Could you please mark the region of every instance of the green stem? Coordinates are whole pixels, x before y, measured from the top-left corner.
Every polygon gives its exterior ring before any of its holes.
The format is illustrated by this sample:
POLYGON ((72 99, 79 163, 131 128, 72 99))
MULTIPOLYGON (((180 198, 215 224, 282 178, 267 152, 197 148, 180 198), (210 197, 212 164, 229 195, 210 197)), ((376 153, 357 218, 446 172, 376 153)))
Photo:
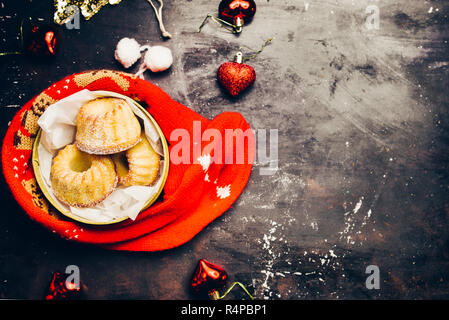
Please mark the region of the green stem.
MULTIPOLYGON (((262 44, 261 49, 260 49, 257 51, 251 56, 247 58, 246 59, 244 56, 243 61, 247 61, 253 59, 264 50, 264 49, 274 38, 275 37, 271 37, 262 44)), ((254 51, 256 51, 252 49, 248 47, 246 47, 254 51)), ((240 50, 242 47, 239 48, 239 49, 240 50)))
POLYGON ((0 52, 0 56, 15 55, 19 55, 22 53, 17 51, 15 52, 0 52))
POLYGON ((235 29, 238 27, 221 19, 217 18, 210 14, 207 14, 206 18, 204 20, 200 26, 198 30, 198 33, 200 33, 202 29, 207 22, 210 17, 215 23, 216 23, 222 27, 226 28, 227 29, 230 31, 235 32, 235 29), (233 29, 231 29, 227 28, 225 27, 229 27, 233 29), (223 26, 224 25, 226 26, 223 26))
POLYGON ((218 299, 222 299, 223 298, 233 289, 235 285, 239 285, 253 301, 254 299, 254 298, 248 291, 244 285, 239 282, 234 282, 231 286, 231 287, 226 290, 223 295, 218 297, 218 299))
MULTIPOLYGON (((23 50, 24 42, 23 27, 25 19, 22 19, 20 27, 20 35, 21 47, 23 50)), ((19 55, 23 53, 19 51, 15 51, 13 52, 0 52, 0 56, 15 55, 19 55)), ((31 18, 27 18, 30 20, 31 22, 31 18)))

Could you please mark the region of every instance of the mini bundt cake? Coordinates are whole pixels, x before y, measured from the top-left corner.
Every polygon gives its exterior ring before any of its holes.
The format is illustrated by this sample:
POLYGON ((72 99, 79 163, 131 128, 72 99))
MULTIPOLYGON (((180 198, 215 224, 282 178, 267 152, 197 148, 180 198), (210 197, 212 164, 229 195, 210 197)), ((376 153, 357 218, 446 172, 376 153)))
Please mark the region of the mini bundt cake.
POLYGON ((59 151, 53 161, 50 178, 54 194, 60 201, 69 206, 76 207, 92 207, 104 200, 115 188, 118 180, 115 168, 114 163, 109 156, 105 156, 93 155, 82 152, 73 144, 72 144, 59 151))
POLYGON ((121 153, 112 155, 113 160, 116 166, 119 182, 120 183, 126 186, 139 185, 150 185, 155 181, 159 173, 160 157, 154 150, 143 133, 141 140, 137 145, 126 151, 121 153))
POLYGON ((139 142, 141 133, 141 127, 139 122, 128 103, 122 99, 109 97, 111 98, 100 98, 92 100, 82 106, 77 116, 76 146, 82 151, 92 154, 98 154, 103 155, 117 153, 128 149, 134 146, 139 142))

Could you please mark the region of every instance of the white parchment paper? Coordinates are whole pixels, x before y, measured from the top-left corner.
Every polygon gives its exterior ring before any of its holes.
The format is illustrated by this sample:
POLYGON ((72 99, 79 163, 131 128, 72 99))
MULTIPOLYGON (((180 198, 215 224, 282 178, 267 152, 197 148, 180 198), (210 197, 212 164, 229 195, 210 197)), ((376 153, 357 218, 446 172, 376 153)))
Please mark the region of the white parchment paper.
POLYGON ((52 160, 59 150, 69 144, 73 143, 75 139, 76 129, 76 117, 82 105, 93 99, 106 96, 121 98, 126 100, 137 117, 142 120, 145 133, 154 150, 161 155, 161 172, 164 164, 162 146, 160 137, 152 122, 146 116, 133 102, 133 100, 111 92, 83 90, 65 98, 48 107, 46 111, 39 117, 38 123, 42 130, 38 148, 39 169, 45 185, 53 199, 73 214, 89 221, 102 223, 109 222, 127 217, 135 220, 139 213, 143 208, 148 200, 156 194, 163 180, 160 173, 157 181, 150 186, 132 186, 128 187, 120 186, 109 196, 102 202, 95 207, 87 208, 81 208, 69 207, 61 203, 54 195, 51 184, 50 176, 52 160))

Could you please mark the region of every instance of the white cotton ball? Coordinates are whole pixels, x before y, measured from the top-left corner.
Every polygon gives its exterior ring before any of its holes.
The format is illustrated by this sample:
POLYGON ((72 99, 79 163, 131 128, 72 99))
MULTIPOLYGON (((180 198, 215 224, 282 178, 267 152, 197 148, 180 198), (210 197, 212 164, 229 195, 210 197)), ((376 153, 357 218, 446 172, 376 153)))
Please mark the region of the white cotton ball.
POLYGON ((140 46, 135 39, 127 38, 122 38, 118 43, 116 47, 115 54, 115 58, 126 68, 130 67, 141 57, 140 46))
POLYGON ((154 46, 149 48, 145 55, 144 60, 145 66, 153 72, 160 72, 170 68, 173 62, 173 57, 170 49, 166 47, 162 46, 154 46))

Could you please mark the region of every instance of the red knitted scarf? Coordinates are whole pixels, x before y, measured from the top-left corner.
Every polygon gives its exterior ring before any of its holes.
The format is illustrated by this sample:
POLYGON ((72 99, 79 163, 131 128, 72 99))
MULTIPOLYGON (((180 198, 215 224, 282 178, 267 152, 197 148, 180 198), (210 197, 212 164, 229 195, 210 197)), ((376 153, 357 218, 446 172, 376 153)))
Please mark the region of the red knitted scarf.
MULTIPOLYGON (((186 129, 192 137, 194 122, 201 125, 201 132, 211 128, 220 132, 223 136, 226 129, 249 131, 253 135, 248 124, 240 114, 228 112, 221 114, 212 120, 207 119, 172 99, 157 86, 126 73, 108 70, 96 70, 69 76, 51 86, 26 104, 14 117, 4 139, 2 150, 2 162, 4 175, 15 198, 31 218, 64 238, 86 243, 93 243, 110 249, 136 251, 155 251, 169 249, 186 243, 211 222, 225 212, 241 194, 250 176, 254 151, 254 143, 248 142, 245 148, 245 164, 238 164, 234 161, 221 161, 222 164, 212 163, 206 171, 201 164, 171 163, 163 194, 158 201, 145 211, 141 212, 135 221, 129 219, 123 222, 106 226, 95 226, 83 224, 69 219, 57 212, 45 198, 36 182, 31 163, 32 146, 39 128, 36 122, 48 106, 59 100, 84 89, 113 91, 145 103, 148 107, 148 111, 159 124, 168 141, 174 129, 186 129)), ((194 148, 191 140, 191 155, 194 148)), ((228 147, 223 143, 223 150, 228 147)), ((172 143, 170 150, 176 144, 172 143)))

